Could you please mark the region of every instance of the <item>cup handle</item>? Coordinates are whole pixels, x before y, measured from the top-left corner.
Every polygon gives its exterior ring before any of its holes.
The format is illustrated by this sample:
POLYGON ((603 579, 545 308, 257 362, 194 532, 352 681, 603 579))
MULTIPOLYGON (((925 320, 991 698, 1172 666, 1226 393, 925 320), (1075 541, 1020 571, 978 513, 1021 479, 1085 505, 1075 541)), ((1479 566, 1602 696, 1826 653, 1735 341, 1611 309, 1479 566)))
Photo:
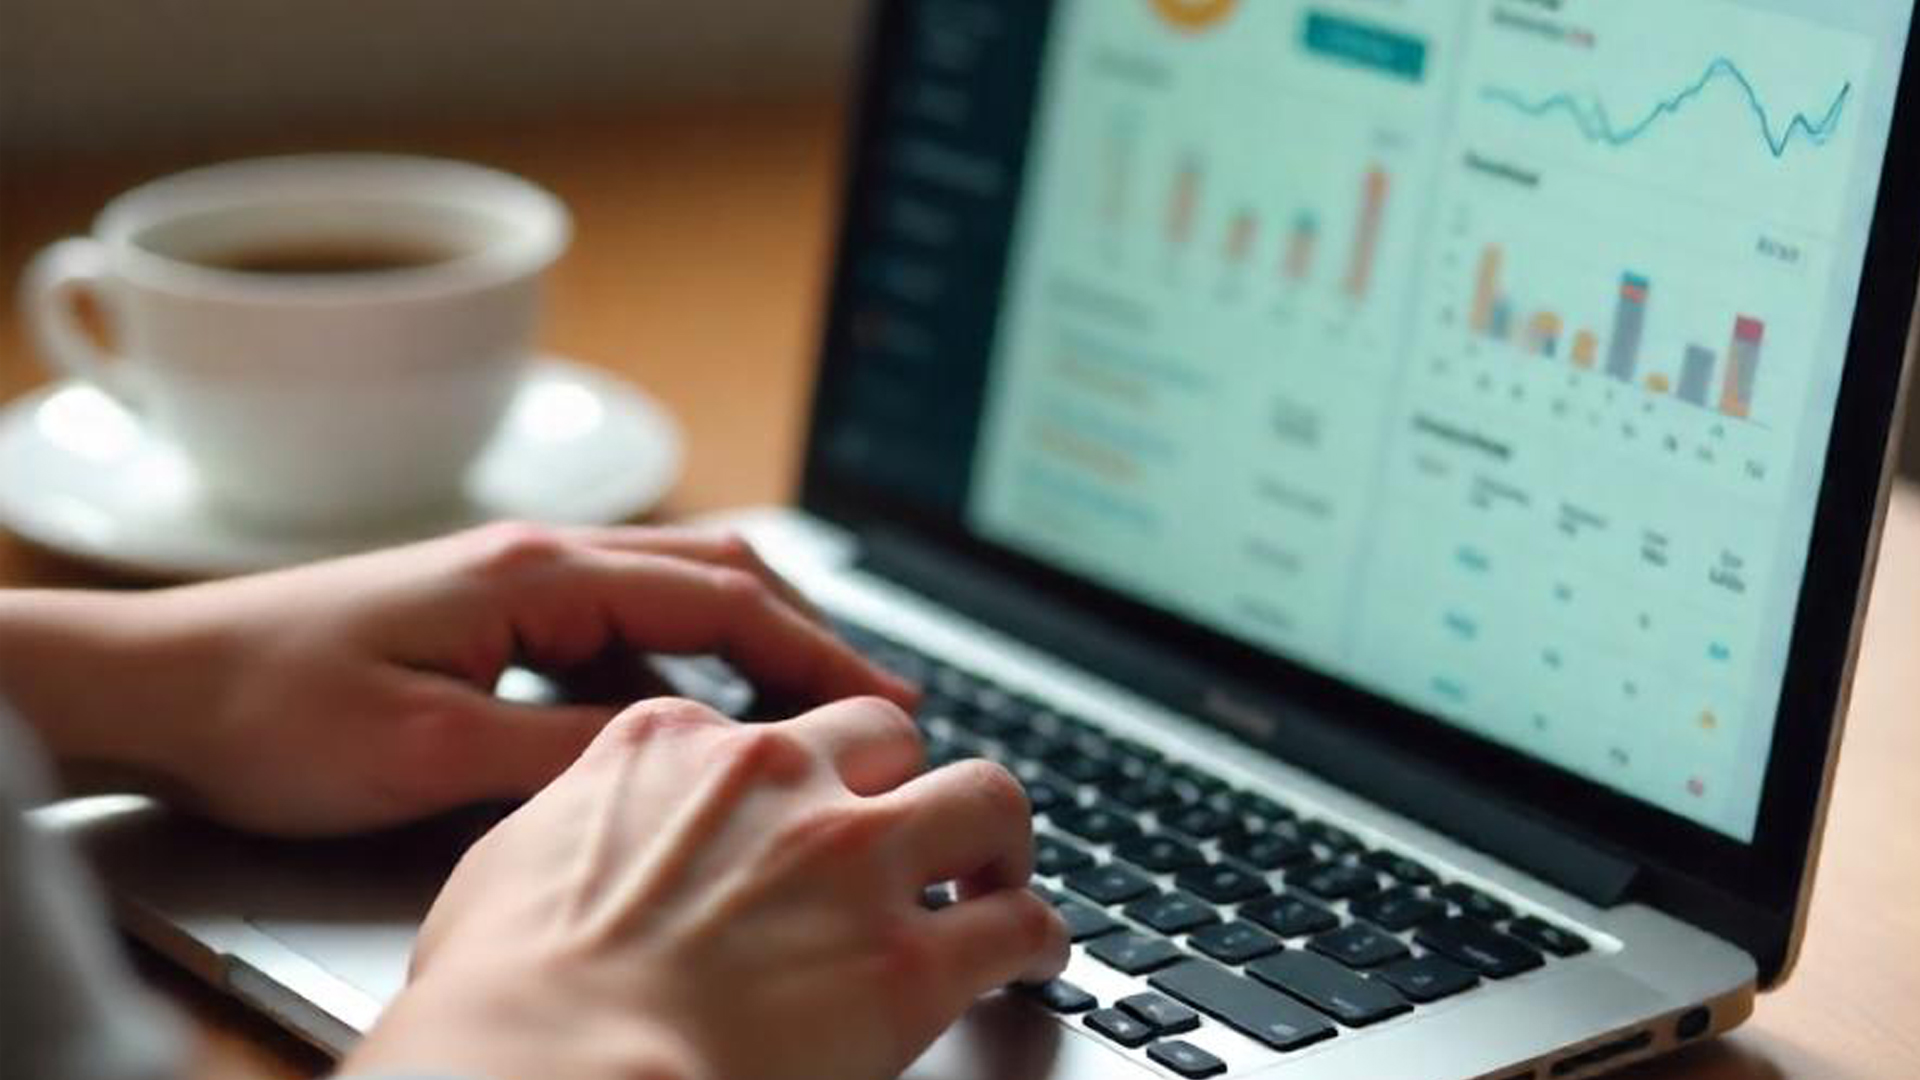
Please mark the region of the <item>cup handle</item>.
POLYGON ((117 323, 110 306, 110 271, 105 249, 97 240, 71 237, 48 246, 35 256, 22 279, 21 303, 39 356, 54 374, 68 376, 93 385, 128 408, 137 410, 137 403, 119 360, 98 348, 75 314, 74 299, 85 291, 107 312, 109 325, 117 323))

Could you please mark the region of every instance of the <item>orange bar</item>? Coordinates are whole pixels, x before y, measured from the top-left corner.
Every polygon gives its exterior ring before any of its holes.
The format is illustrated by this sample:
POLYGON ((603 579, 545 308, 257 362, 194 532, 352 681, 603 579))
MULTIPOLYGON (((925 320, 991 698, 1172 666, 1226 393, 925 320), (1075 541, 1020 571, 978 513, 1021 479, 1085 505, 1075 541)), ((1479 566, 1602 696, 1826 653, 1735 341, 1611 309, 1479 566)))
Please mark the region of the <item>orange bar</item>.
POLYGON ((1364 299, 1370 287, 1389 188, 1389 177, 1385 170, 1376 166, 1367 172, 1363 185, 1362 205, 1346 280, 1346 292, 1355 299, 1364 299))
POLYGON ((1470 320, 1471 329, 1476 333, 1485 334, 1491 329, 1493 309, 1498 296, 1500 275, 1503 259, 1503 249, 1497 244, 1489 244, 1483 251, 1480 259, 1470 320))
POLYGON ((1671 388, 1671 383, 1667 375, 1655 373, 1647 376, 1645 382, 1646 388, 1650 391, 1657 394, 1664 394, 1669 392, 1671 388))
POLYGON ((1760 351, 1764 336, 1764 325, 1759 319, 1744 315, 1737 317, 1732 342, 1724 367, 1720 411, 1728 416, 1745 419, 1750 415, 1752 406, 1752 393, 1760 357, 1760 351))
POLYGON ((1589 369, 1595 365, 1598 343, 1597 337, 1591 330, 1583 329, 1575 334, 1572 352, 1572 360, 1577 367, 1589 369))
POLYGON ((1537 351, 1544 356, 1554 356, 1557 350, 1558 341, 1562 328, 1562 320, 1556 312, 1542 310, 1531 316, 1528 326, 1529 347, 1537 351))
POLYGON ((1226 251, 1226 257, 1231 264, 1238 265, 1244 264, 1249 256, 1257 234, 1258 220, 1250 210, 1241 210, 1233 219, 1229 229, 1226 251))

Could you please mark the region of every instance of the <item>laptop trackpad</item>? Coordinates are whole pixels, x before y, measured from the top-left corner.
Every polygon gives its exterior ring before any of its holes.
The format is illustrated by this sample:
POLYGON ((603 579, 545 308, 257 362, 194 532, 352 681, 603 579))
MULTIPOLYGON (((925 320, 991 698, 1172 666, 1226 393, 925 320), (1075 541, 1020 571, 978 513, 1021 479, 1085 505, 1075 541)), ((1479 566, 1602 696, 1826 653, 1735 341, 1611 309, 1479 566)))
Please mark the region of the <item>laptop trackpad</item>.
POLYGON ((257 930, 383 1005, 393 999, 404 987, 418 922, 352 922, 273 918, 249 918, 245 921, 257 930))

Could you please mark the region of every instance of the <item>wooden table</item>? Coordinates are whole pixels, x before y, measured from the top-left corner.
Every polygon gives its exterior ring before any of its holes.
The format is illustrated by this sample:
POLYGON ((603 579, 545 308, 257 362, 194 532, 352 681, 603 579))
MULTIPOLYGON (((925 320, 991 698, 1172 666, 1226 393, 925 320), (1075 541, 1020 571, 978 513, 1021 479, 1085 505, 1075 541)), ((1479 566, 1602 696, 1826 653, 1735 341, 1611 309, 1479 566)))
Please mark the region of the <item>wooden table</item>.
MULTIPOLYGON (((458 155, 500 164, 548 184, 575 208, 579 230, 575 249, 556 273, 549 341, 556 351, 616 369, 645 384, 679 414, 691 437, 690 467, 666 511, 684 513, 784 497, 792 490, 834 194, 838 110, 814 104, 776 107, 699 107, 646 115, 576 118, 543 127, 442 132, 389 132, 320 141, 328 145, 390 147, 458 155)), ((1902 490, 1893 505, 1822 871, 1800 969, 1785 990, 1762 999, 1756 1018, 1735 1036, 1636 1072, 1641 1078, 1920 1077, 1920 788, 1920 726, 1909 721, 1920 691, 1920 493, 1902 490)), ((290 139, 28 166, 13 171, 0 206, 0 265, 11 279, 29 251, 59 234, 80 230, 106 196, 144 177, 217 156, 311 145, 290 139)), ((203 1037, 202 1077, 303 1077, 324 1072, 326 1059, 148 956, 140 959, 143 975, 186 1011, 203 1037)), ((99 583, 95 572, 0 539, 0 583, 99 583)), ((10 311, 0 307, 0 393, 15 394, 41 379, 10 311)))

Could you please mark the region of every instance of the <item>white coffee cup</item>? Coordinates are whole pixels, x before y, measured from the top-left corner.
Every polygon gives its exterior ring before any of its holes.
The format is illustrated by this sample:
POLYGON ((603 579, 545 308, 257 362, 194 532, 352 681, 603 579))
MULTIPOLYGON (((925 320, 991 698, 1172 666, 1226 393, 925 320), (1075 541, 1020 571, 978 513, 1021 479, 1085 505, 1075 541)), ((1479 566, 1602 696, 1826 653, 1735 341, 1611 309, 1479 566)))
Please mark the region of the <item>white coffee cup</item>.
POLYGON ((177 174, 131 190, 106 205, 89 237, 60 240, 37 255, 23 281, 22 303, 41 354, 56 372, 92 383, 138 415, 155 435, 178 444, 213 506, 249 523, 276 529, 344 531, 432 518, 458 505, 465 474, 499 423, 534 349, 544 274, 570 239, 569 215, 555 197, 525 180, 480 166, 444 160, 384 155, 309 155, 240 161, 177 174), (76 293, 91 295, 105 319, 109 351, 98 348, 76 314, 76 293))

